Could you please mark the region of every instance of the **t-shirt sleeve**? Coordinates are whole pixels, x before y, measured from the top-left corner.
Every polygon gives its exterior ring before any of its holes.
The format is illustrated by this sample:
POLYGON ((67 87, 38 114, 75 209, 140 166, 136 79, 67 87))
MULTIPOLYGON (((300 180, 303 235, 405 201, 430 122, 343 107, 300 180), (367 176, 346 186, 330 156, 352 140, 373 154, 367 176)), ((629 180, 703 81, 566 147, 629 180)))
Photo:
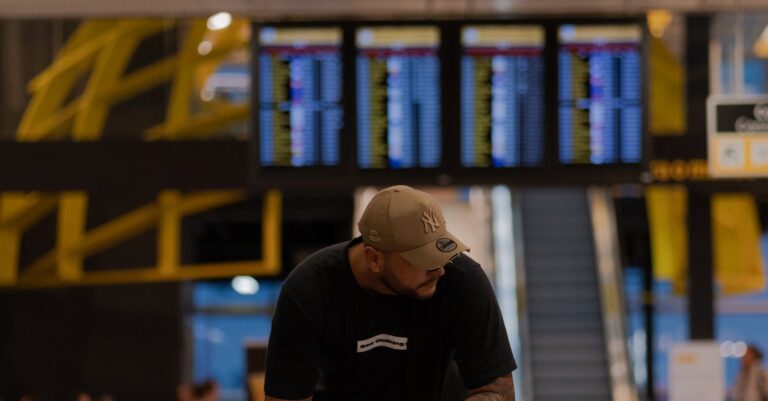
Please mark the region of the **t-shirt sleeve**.
POLYGON ((268 345, 266 360, 265 392, 267 396, 290 400, 304 399, 313 395, 317 379, 321 351, 318 326, 292 296, 283 290, 280 294, 273 320, 268 345))
POLYGON ((497 378, 511 373, 517 366, 512 353, 501 313, 493 290, 487 277, 478 264, 473 263, 468 274, 459 286, 456 296, 456 306, 457 314, 455 336, 455 353, 454 357, 462 377, 468 389, 474 389, 489 383, 497 378))

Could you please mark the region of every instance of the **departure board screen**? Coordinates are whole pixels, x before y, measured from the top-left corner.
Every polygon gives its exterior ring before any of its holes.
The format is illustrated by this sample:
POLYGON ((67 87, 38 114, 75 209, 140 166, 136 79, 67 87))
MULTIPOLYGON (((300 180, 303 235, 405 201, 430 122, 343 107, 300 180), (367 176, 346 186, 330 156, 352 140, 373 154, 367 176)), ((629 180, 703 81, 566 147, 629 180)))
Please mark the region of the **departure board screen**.
POLYGON ((461 69, 461 162, 464 167, 499 167, 536 166, 542 164, 544 140, 544 28, 540 26, 484 26, 464 26, 461 33, 462 48, 461 69))
POLYGON ((641 50, 642 42, 642 31, 639 25, 561 25, 559 29, 559 152, 561 164, 591 164, 640 163, 643 157, 642 62, 641 50))
POLYGON ((341 28, 288 28, 264 27, 259 32, 259 124, 260 158, 262 166, 334 166, 340 163, 340 132, 343 126, 342 93, 342 59, 341 55, 342 33, 341 28))
POLYGON ((402 26, 392 27, 378 26, 361 28, 356 31, 356 76, 358 147, 358 165, 362 168, 410 168, 439 167, 441 160, 440 64, 438 54, 440 43, 440 30, 435 26, 402 26))

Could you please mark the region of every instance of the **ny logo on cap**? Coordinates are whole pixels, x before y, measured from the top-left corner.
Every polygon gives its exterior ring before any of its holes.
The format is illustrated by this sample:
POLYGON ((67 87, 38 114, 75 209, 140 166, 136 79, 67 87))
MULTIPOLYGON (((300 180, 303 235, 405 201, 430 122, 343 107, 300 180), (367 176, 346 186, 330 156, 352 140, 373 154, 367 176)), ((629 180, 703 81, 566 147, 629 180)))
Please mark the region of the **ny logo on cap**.
POLYGON ((431 232, 435 232, 436 229, 440 227, 437 217, 437 213, 435 211, 425 210, 423 214, 421 219, 424 224, 425 233, 431 232))

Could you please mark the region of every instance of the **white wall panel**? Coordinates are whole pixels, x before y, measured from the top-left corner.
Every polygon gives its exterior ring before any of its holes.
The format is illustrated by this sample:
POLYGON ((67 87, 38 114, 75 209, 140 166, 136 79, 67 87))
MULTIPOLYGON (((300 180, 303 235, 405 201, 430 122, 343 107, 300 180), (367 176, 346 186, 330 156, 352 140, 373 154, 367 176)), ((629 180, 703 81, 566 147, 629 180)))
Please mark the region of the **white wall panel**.
POLYGON ((735 0, 700 0, 702 8, 714 8, 718 9, 727 8, 732 8, 736 7, 739 1, 735 0))
POLYGON ((626 3, 628 11, 643 11, 653 9, 663 9, 675 11, 692 10, 699 10, 702 0, 627 0, 626 3))
POLYGON ((733 12, 741 10, 768 10, 768 0, 160 0, 0 0, 0 17, 76 17, 197 16, 204 16, 217 11, 226 10, 238 15, 259 18, 286 18, 290 19, 323 18, 372 18, 409 17, 420 19, 435 17, 460 17, 478 15, 482 16, 528 14, 605 13, 635 13, 656 8, 662 8, 677 11, 718 11, 733 12))
POLYGON ((767 11, 768 9, 768 0, 735 0, 736 6, 742 8, 746 10, 753 10, 751 9, 767 11))
POLYGON ((480 14, 497 13, 532 13, 557 14, 579 12, 595 12, 599 13, 610 12, 623 12, 625 0, 595 0, 585 1, 563 0, 475 0, 476 7, 475 8, 480 14))
POLYGON ((329 0, 266 0, 262 15, 268 18, 290 18, 299 19, 313 17, 331 17, 342 16, 377 18, 406 15, 423 15, 427 9, 425 0, 359 0, 351 1, 329 0))
POLYGON ((199 6, 197 1, 189 0, 171 0, 161 1, 139 0, 129 1, 119 0, 0 0, 0 16, 11 17, 35 18, 62 17, 126 17, 149 16, 176 16, 201 15, 202 11, 199 6))
POLYGON ((205 14, 213 14, 222 11, 226 11, 239 16, 250 16, 264 8, 266 0, 194 0, 205 14))
POLYGON ((434 0, 427 3, 428 11, 429 13, 434 12, 443 15, 450 15, 459 16, 466 15, 466 13, 470 12, 470 1, 464 0, 434 0))

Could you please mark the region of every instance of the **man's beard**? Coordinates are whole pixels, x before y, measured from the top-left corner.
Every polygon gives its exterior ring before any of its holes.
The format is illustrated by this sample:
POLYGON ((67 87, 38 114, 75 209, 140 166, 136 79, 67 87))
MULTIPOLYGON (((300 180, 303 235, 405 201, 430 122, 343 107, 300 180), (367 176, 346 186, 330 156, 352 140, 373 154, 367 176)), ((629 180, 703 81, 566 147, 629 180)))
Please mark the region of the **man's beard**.
POLYGON ((420 295, 417 290, 423 286, 431 284, 430 281, 424 283, 415 289, 407 288, 393 273, 391 267, 388 263, 385 263, 382 273, 379 277, 380 281, 391 291, 397 295, 400 296, 412 299, 421 300, 425 300, 433 297, 434 293, 426 295, 420 295))

